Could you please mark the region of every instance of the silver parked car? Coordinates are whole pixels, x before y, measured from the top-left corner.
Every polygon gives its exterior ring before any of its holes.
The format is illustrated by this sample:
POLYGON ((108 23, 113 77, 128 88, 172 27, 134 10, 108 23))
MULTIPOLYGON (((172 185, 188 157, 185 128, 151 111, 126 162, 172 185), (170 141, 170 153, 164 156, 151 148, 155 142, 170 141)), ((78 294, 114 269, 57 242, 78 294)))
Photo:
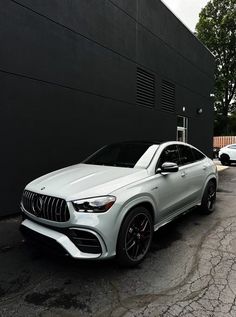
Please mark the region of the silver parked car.
POLYGON ((22 196, 21 207, 23 214, 21 229, 24 235, 30 240, 36 240, 42 245, 47 246, 52 250, 58 249, 75 258, 82 259, 103 259, 116 256, 120 264, 127 266, 134 266, 141 262, 147 253, 152 240, 153 232, 191 208, 198 205, 203 213, 208 214, 214 210, 217 184, 217 171, 214 162, 193 146, 180 142, 170 142, 160 143, 139 141, 112 144, 104 147, 79 164, 56 171, 36 179, 26 186, 22 196))

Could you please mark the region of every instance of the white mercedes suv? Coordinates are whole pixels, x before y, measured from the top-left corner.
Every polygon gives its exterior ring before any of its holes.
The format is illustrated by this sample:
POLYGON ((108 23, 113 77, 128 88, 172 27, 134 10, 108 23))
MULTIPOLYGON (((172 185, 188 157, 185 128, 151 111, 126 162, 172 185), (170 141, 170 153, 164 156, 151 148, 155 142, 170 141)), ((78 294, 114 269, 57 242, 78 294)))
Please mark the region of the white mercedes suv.
POLYGON ((230 165, 232 163, 236 163, 236 144, 230 144, 220 149, 219 154, 219 160, 221 161, 222 165, 230 165))
POLYGON ((64 168, 41 177, 28 184, 23 192, 21 203, 23 218, 21 225, 21 231, 29 241, 36 241, 41 245, 49 247, 52 251, 57 250, 78 259, 103 259, 116 256, 119 263, 126 266, 134 266, 141 262, 147 253, 152 240, 153 232, 173 219, 193 207, 198 205, 203 213, 208 214, 214 210, 217 184, 217 171, 214 162, 193 146, 180 142, 172 142, 158 143, 146 141, 133 141, 113 144, 106 146, 99 150, 79 164, 64 168))

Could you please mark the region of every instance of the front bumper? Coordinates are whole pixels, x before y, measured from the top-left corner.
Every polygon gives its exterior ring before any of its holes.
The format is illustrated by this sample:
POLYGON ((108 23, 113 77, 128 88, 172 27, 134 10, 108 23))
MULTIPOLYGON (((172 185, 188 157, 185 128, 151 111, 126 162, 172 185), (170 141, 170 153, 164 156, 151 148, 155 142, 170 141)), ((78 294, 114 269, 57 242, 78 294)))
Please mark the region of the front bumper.
MULTIPOLYGON (((24 235, 30 240, 36 241, 42 247, 49 247, 53 251, 57 251, 54 249, 59 249, 64 250, 64 254, 67 254, 74 258, 79 259, 95 259, 104 258, 108 257, 108 253, 105 244, 100 236, 96 233, 89 230, 71 227, 64 230, 64 234, 59 228, 48 228, 48 227, 35 222, 29 219, 25 219, 21 224, 21 230, 24 235), (99 244, 99 248, 96 246, 96 250, 100 251, 98 252, 89 253, 81 251, 86 249, 86 244, 82 245, 78 242, 81 241, 80 235, 84 232, 86 235, 94 236, 94 240, 96 240, 99 244), (78 233, 78 237, 76 238, 77 233, 78 233)), ((86 239, 81 238, 84 242, 86 239)), ((90 250, 91 248, 91 240, 90 242, 90 250)))
MULTIPOLYGON (((67 202, 67 206, 69 210, 69 219, 66 221, 57 221, 40 217, 45 215, 45 213, 36 216, 35 214, 26 210, 22 203, 21 204, 22 215, 24 220, 21 227, 26 228, 29 235, 28 241, 32 240, 36 240, 36 245, 39 239, 42 246, 46 243, 42 242, 44 236, 48 240, 53 241, 54 247, 58 245, 66 251, 66 253, 75 258, 82 259, 102 259, 114 257, 116 254, 116 245, 120 226, 122 219, 120 212, 121 207, 120 204, 114 204, 109 211, 102 213, 90 213, 76 212, 73 207, 72 202, 67 202), (91 245, 93 242, 87 240, 98 240, 99 247, 95 248, 91 245), (82 245, 80 243, 82 239, 86 240, 90 243, 90 247, 82 245), (98 253, 94 251, 98 249, 98 253), (41 237, 37 238, 39 234, 41 237)), ((49 208, 51 210, 46 210, 46 215, 54 212, 54 210, 49 208)))

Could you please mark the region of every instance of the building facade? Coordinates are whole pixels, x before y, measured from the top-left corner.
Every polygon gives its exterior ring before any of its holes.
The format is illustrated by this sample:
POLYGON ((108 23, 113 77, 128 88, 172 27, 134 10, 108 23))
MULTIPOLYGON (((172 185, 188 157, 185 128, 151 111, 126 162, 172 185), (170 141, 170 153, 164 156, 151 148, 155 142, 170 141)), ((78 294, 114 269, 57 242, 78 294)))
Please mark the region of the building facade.
POLYGON ((33 0, 0 0, 0 38, 1 42, 0 59, 0 72, 1 94, 0 100, 1 160, 2 168, 0 190, 2 198, 0 216, 18 212, 21 193, 25 185, 31 180, 49 171, 80 162, 85 157, 101 146, 112 142, 137 139, 174 140, 184 140, 198 147, 208 155, 212 154, 213 120, 213 107, 210 95, 213 85, 214 60, 211 54, 196 38, 166 7, 160 0, 53 0, 47 1, 33 0))

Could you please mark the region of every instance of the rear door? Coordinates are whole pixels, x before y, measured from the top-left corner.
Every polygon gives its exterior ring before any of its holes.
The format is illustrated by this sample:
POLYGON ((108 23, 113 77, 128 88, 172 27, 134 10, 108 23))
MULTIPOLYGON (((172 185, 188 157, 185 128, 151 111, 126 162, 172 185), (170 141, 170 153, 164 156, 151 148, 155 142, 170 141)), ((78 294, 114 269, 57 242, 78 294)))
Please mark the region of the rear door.
POLYGON ((229 145, 229 150, 230 160, 236 160, 236 145, 235 144, 230 146, 229 145))
POLYGON ((184 203, 187 205, 193 203, 201 198, 202 189, 205 183, 207 166, 208 161, 204 154, 197 150, 187 145, 178 145, 180 157, 180 167, 181 175, 183 180, 183 184, 182 184, 184 192, 184 203))

